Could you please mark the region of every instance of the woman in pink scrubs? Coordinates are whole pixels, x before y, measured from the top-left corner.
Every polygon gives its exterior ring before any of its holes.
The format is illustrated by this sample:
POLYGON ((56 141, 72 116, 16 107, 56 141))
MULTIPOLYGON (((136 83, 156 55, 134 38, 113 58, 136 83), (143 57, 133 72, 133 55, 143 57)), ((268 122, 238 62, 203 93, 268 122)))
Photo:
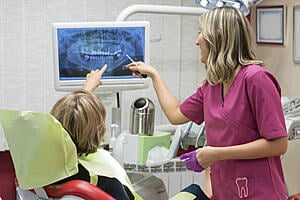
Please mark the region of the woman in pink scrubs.
POLYGON ((201 16, 199 36, 196 42, 201 51, 201 61, 206 65, 206 79, 196 92, 181 103, 173 96, 155 68, 140 62, 130 64, 127 66, 135 75, 146 74, 151 78, 160 103, 164 112, 172 124, 180 124, 192 121, 198 124, 205 122, 207 145, 182 157, 193 162, 186 162, 188 168, 195 171, 199 171, 203 168, 210 168, 210 172, 212 192, 211 199, 218 200, 239 200, 243 199, 260 200, 282 200, 287 199, 286 195, 285 182, 280 157, 287 150, 287 135, 281 103, 281 89, 275 77, 262 66, 263 62, 256 59, 252 46, 252 35, 251 28, 246 18, 236 9, 229 7, 211 9, 201 16))

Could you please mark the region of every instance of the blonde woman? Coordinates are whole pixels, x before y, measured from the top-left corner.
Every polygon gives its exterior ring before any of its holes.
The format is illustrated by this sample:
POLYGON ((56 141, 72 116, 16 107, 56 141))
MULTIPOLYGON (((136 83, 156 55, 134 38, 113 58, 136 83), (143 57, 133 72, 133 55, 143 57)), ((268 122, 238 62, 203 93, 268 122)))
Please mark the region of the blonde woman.
POLYGON ((100 100, 93 94, 95 88, 101 85, 100 79, 106 68, 106 65, 100 70, 92 71, 87 75, 83 90, 76 91, 66 95, 56 102, 51 111, 51 113, 62 125, 70 135, 77 149, 79 163, 78 166, 79 172, 76 174, 57 183, 61 183, 75 179, 84 180, 97 186, 116 199, 121 200, 125 200, 142 199, 139 195, 135 193, 128 178, 124 169, 119 164, 107 151, 98 149, 104 137, 105 131, 105 121, 106 111, 104 106, 100 100))
POLYGON ((200 148, 181 157, 186 162, 187 168, 196 171, 210 168, 212 194, 206 193, 211 199, 220 200, 250 199, 263 200, 269 199, 276 200, 286 200, 285 182, 280 157, 287 150, 287 135, 281 103, 281 90, 279 84, 274 76, 262 66, 263 62, 256 59, 252 46, 252 35, 251 28, 245 16, 235 8, 224 7, 209 10, 200 17, 200 28, 196 44, 201 50, 200 57, 206 68, 206 79, 196 92, 181 103, 172 95, 156 69, 141 62, 132 63, 127 66, 135 75, 146 74, 151 78, 161 106, 169 121, 174 124, 181 124, 189 121, 193 121, 199 124, 205 121, 207 147, 200 148))

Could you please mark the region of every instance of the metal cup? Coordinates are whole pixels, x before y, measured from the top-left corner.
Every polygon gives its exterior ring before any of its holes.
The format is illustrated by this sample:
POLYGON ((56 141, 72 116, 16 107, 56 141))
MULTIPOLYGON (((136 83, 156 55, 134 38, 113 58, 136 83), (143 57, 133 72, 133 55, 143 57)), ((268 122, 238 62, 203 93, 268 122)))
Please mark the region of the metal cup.
POLYGON ((133 134, 144 134, 150 136, 152 136, 154 131, 155 111, 155 107, 153 103, 150 99, 142 97, 133 101, 131 105, 130 114, 130 118, 129 131, 133 134))

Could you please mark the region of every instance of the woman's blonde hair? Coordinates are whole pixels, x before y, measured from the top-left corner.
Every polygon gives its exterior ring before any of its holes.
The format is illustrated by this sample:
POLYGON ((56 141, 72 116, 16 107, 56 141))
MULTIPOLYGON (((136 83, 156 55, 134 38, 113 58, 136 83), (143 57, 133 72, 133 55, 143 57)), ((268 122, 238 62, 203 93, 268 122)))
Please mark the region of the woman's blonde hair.
POLYGON ((209 83, 214 84, 230 81, 233 77, 235 69, 238 65, 245 66, 251 64, 256 64, 263 65, 262 61, 256 59, 255 53, 252 48, 252 30, 247 18, 239 11, 232 7, 224 7, 222 8, 216 8, 206 12, 200 18, 200 28, 204 39, 207 43, 209 52, 206 64, 207 73, 206 78, 209 83))
POLYGON ((84 90, 79 90, 81 91, 76 91, 65 96, 58 100, 51 110, 51 114, 62 124, 71 137, 77 148, 77 154, 87 154, 95 152, 103 140, 106 128, 105 123, 106 111, 104 106, 100 100, 93 94, 89 92, 84 90))

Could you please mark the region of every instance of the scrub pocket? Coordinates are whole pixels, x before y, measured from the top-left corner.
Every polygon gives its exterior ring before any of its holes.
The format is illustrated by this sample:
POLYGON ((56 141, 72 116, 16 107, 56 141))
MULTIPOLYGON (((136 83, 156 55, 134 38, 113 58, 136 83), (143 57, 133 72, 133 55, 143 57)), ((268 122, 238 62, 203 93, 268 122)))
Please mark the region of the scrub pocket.
POLYGON ((239 200, 243 199, 248 200, 263 200, 270 199, 275 200, 277 199, 276 192, 273 187, 272 183, 268 177, 254 177, 250 178, 246 177, 238 177, 234 179, 231 179, 226 185, 227 196, 228 198, 227 199, 235 200, 239 200))
POLYGON ((212 167, 211 177, 213 184, 213 192, 215 199, 220 200, 239 200, 243 199, 260 200, 264 200, 268 199, 277 200, 277 194, 273 184, 267 159, 258 159, 251 162, 244 160, 236 160, 220 162, 216 165, 212 167))

